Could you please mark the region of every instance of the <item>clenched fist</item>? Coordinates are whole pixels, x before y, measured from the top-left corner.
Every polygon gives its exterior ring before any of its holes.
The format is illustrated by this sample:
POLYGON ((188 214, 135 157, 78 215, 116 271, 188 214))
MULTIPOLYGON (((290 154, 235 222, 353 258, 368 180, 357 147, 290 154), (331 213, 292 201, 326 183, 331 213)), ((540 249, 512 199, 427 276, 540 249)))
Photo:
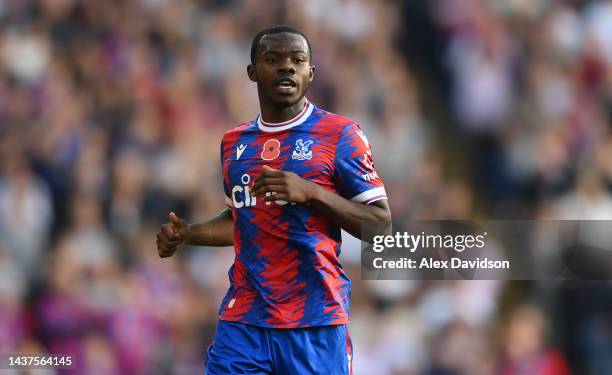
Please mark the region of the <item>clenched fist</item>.
POLYGON ((161 258, 170 257, 179 249, 187 243, 191 235, 190 227, 187 222, 177 217, 175 213, 171 212, 169 215, 170 222, 162 225, 159 232, 157 234, 157 247, 158 253, 161 258))
POLYGON ((271 201, 282 200, 293 203, 308 203, 311 198, 315 195, 318 185, 303 178, 292 172, 274 169, 264 165, 262 173, 256 178, 252 188, 253 195, 270 193, 265 197, 265 201, 269 202, 271 201))

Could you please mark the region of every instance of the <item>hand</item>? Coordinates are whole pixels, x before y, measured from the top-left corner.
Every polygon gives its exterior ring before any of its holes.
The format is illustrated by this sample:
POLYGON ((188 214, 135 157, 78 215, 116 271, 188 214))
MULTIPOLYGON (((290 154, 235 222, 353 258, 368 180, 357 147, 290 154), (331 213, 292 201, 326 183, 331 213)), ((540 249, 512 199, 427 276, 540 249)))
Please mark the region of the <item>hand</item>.
POLYGON ((159 232, 157 234, 157 247, 158 253, 161 258, 170 257, 179 249, 186 244, 191 234, 189 226, 185 221, 177 217, 175 213, 171 212, 169 215, 170 222, 162 225, 159 232))
POLYGON ((272 194, 265 197, 266 202, 281 200, 293 203, 307 203, 315 196, 316 192, 319 187, 314 183, 306 180, 300 177, 295 173, 274 169, 267 166, 263 166, 263 171, 254 181, 252 189, 253 195, 258 195, 270 192, 272 194))

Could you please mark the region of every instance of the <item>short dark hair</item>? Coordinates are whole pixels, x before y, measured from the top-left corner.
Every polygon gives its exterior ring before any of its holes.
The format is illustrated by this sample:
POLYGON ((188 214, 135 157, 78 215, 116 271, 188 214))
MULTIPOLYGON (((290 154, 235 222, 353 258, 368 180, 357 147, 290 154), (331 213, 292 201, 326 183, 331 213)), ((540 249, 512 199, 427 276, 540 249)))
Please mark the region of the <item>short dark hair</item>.
POLYGON ((264 36, 281 33, 289 33, 299 35, 305 39, 308 47, 308 52, 309 62, 312 58, 311 46, 309 41, 305 34, 299 30, 291 26, 285 25, 277 25, 262 30, 256 34, 252 41, 251 49, 250 54, 251 64, 255 64, 258 48, 261 40, 264 36))

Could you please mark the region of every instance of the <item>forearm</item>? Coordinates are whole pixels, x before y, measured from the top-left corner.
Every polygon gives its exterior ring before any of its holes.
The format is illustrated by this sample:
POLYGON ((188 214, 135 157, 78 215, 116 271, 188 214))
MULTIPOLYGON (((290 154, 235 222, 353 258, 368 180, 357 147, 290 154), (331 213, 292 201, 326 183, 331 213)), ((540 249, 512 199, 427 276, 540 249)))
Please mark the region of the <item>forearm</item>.
POLYGON ((188 245, 203 246, 233 246, 233 220, 232 213, 229 209, 225 209, 217 216, 203 223, 189 224, 190 234, 187 243, 188 245))
POLYGON ((377 233, 382 231, 386 232, 390 231, 391 221, 391 215, 386 200, 377 201, 370 205, 354 202, 346 199, 318 185, 313 183, 311 197, 309 200, 309 204, 350 234, 358 238, 363 239, 362 227, 364 223, 368 225, 377 233))

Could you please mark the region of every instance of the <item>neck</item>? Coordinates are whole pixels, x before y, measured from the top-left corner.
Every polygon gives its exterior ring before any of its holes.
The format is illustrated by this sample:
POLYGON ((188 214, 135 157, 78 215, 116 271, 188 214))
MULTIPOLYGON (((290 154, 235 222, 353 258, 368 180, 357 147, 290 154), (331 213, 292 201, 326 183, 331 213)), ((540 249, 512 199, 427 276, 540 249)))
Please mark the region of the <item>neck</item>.
POLYGON ((266 103, 260 102, 261 117, 263 121, 270 123, 279 123, 284 122, 290 120, 298 115, 304 108, 307 102, 304 96, 293 105, 288 107, 280 107, 277 105, 271 105, 266 103))

